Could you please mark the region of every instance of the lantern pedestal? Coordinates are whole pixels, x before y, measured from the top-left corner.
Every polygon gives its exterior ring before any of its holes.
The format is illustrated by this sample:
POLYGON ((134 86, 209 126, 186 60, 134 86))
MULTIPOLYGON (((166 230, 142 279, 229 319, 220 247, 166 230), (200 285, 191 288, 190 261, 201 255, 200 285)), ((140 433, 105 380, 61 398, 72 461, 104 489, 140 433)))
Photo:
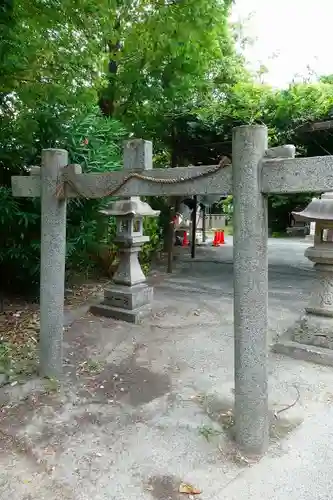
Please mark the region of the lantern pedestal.
POLYGON ((316 249, 312 247, 306 250, 306 256, 311 255, 311 260, 315 259, 315 253, 319 253, 318 258, 322 261, 324 253, 327 263, 316 263, 314 267, 315 272, 314 277, 313 291, 309 303, 300 319, 284 334, 272 348, 273 351, 282 354, 288 355, 294 358, 313 362, 319 364, 333 366, 333 248, 329 253, 332 255, 328 259, 328 248, 323 249, 323 254, 320 254, 320 249, 316 249))
POLYGON ((91 311, 94 314, 112 318, 136 324, 141 322, 143 318, 149 315, 151 311, 151 305, 153 298, 153 288, 146 283, 146 279, 139 262, 138 255, 143 242, 149 241, 149 237, 142 237, 140 242, 136 241, 131 247, 124 246, 124 242, 121 242, 120 253, 120 260, 119 265, 112 282, 104 291, 104 300, 99 304, 92 306, 91 311))
POLYGON ((144 283, 143 284, 132 286, 133 287, 112 285, 104 290, 104 301, 91 307, 91 312, 96 315, 113 318, 131 323, 138 324, 146 317, 150 315, 151 311, 151 305, 153 298, 153 288, 144 283))
POLYGON ((298 214, 302 217, 315 223, 314 245, 306 249, 305 255, 314 265, 314 282, 311 297, 302 317, 285 333, 273 347, 273 351, 291 356, 295 358, 308 360, 317 363, 333 366, 333 242, 328 240, 327 233, 333 228, 333 197, 331 193, 325 193, 320 199, 314 199, 304 211, 298 214))
POLYGON ((153 288, 147 284, 146 279, 139 262, 138 254, 143 244, 149 241, 149 237, 143 235, 143 216, 156 216, 160 212, 152 210, 150 206, 138 198, 132 198, 128 200, 122 200, 114 202, 111 207, 101 213, 108 215, 112 215, 117 217, 117 236, 114 241, 119 245, 120 258, 118 267, 111 284, 104 291, 104 301, 91 307, 91 312, 96 315, 99 315, 137 324, 141 322, 143 318, 149 315, 151 311, 151 305, 153 298, 153 288))
POLYGON ((328 318, 315 316, 316 315, 304 315, 293 327, 291 333, 291 341, 308 346, 323 347, 329 349, 333 349, 333 320, 328 318))
POLYGON ((326 242, 307 249, 305 255, 308 259, 315 263, 314 267, 315 273, 315 279, 313 291, 308 305, 305 309, 305 314, 296 324, 292 330, 291 339, 299 343, 333 349, 333 247, 332 243, 326 242))

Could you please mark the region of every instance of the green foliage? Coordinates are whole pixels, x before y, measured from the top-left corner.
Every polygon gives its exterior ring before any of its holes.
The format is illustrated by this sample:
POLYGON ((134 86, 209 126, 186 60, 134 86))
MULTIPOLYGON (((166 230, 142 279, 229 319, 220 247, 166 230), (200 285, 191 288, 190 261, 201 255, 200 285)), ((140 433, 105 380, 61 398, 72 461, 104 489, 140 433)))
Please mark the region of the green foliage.
POLYGON ((231 0, 189 0, 185 2, 152 0, 154 1, 139 0, 138 2, 120 2, 112 17, 112 23, 107 22, 103 26, 105 39, 108 40, 105 59, 106 85, 101 94, 101 107, 106 115, 118 117, 131 127, 137 136, 143 136, 154 140, 155 148, 175 147, 174 121, 180 116, 209 102, 213 93, 236 81, 242 69, 241 61, 235 51, 231 28, 228 21, 229 10, 231 5, 231 0))
MULTIPOLYGON (((69 158, 71 163, 81 164, 83 171, 89 172, 100 172, 117 170, 121 167, 122 142, 127 136, 126 131, 117 120, 104 118, 97 108, 87 113, 76 116, 66 128, 66 134, 62 146, 69 151, 69 158)), ((96 259, 92 258, 98 252, 98 244, 110 244, 114 230, 114 221, 109 220, 99 212, 109 200, 108 198, 100 200, 87 200, 75 199, 70 202, 68 208, 67 237, 67 264, 69 268, 77 270, 84 269, 88 272, 91 268, 96 266, 96 259)))
POLYGON ((84 172, 104 172, 117 170, 121 167, 122 141, 128 137, 128 133, 118 120, 105 118, 97 107, 90 109, 84 109, 80 114, 76 114, 70 121, 63 126, 64 134, 64 138, 61 142, 61 146, 69 151, 69 159, 72 164, 80 164, 84 172))
POLYGON ((0 268, 2 287, 14 286, 15 290, 21 290, 26 286, 37 285, 38 281, 40 242, 40 204, 39 200, 14 199, 11 194, 11 190, 6 187, 0 187, 0 233, 6 236, 2 240, 2 244, 0 248, 0 268))
MULTIPOLYGON (((268 126, 271 146, 291 143, 296 145, 298 154, 305 155, 324 155, 329 152, 333 153, 333 142, 332 135, 328 133, 325 137, 313 134, 305 135, 300 133, 301 127, 306 123, 330 117, 333 107, 333 85, 330 78, 311 84, 307 83, 293 84, 284 90, 276 90, 266 85, 262 85, 245 78, 239 81, 234 85, 229 86, 223 97, 214 99, 209 106, 205 107, 182 122, 178 121, 182 128, 178 127, 179 141, 183 149, 183 163, 205 163, 212 164, 217 162, 221 154, 231 155, 231 131, 234 126, 246 124, 263 123, 268 126)), ((303 195, 269 196, 269 219, 270 226, 274 231, 283 232, 289 224, 289 214, 297 206, 305 206, 310 201, 312 194, 303 195)))
POLYGON ((144 234, 149 236, 150 240, 144 244, 140 253, 139 258, 141 264, 144 272, 147 274, 150 268, 152 257, 161 249, 160 226, 160 222, 158 219, 145 217, 143 225, 144 234))
MULTIPOLYGON (((268 125, 271 145, 294 142, 301 154, 325 154, 333 151, 332 137, 327 135, 325 142, 299 134, 302 123, 329 117, 333 106, 333 80, 331 74, 314 84, 293 84, 286 90, 276 90, 253 81, 244 69, 243 60, 236 53, 234 36, 229 19, 231 0, 188 0, 184 2, 173 0, 103 0, 96 2, 89 0, 6 0, 0 10, 0 106, 1 122, 0 141, 0 232, 4 236, 0 250, 0 270, 3 286, 13 282, 21 291, 25 285, 38 284, 40 237, 40 200, 12 199, 10 192, 10 176, 16 173, 26 173, 26 166, 40 163, 41 149, 48 147, 62 147, 69 151, 70 162, 80 164, 85 172, 117 171, 121 164, 122 141, 132 135, 154 140, 155 166, 216 163, 222 154, 230 154, 232 126, 264 122, 268 125)), ((90 269, 98 265, 100 253, 112 254, 115 223, 98 212, 109 199, 101 200, 77 200, 69 202, 67 233, 67 270, 90 269)), ((161 210, 160 221, 145 220, 145 231, 152 239, 142 250, 140 258, 146 270, 153 254, 160 246, 160 228, 168 227, 170 217, 166 199, 150 199, 154 208, 161 210)), ((305 205, 310 196, 273 196, 269 198, 270 224, 274 231, 282 231, 287 224, 288 214, 297 205, 305 205)))
MULTIPOLYGON (((194 0, 179 2, 165 0, 137 1, 103 0, 97 3, 90 0, 42 0, 14 2, 7 0, 0 12, 0 86, 0 111, 2 118, 0 137, 0 183, 4 186, 0 194, 0 203, 2 207, 1 231, 8 236, 0 251, 0 265, 8 284, 11 280, 21 289, 23 282, 37 284, 39 263, 40 200, 13 200, 7 188, 14 173, 25 172, 25 166, 40 164, 41 149, 48 147, 62 147, 69 150, 70 162, 81 164, 84 171, 110 171, 120 167, 121 140, 127 135, 119 121, 123 122, 130 131, 153 139, 161 157, 170 158, 170 145, 174 147, 173 123, 175 117, 207 100, 215 87, 234 80, 241 66, 234 50, 232 36, 228 24, 229 0, 194 0), (100 95, 99 104, 107 120, 94 109, 100 95)), ((97 212, 107 200, 99 201, 90 200, 69 202, 67 234, 68 269, 80 269, 95 265, 98 244, 112 245, 114 223, 104 218, 97 212)), ((145 264, 157 244, 159 229, 154 223, 145 223, 153 241, 144 247, 141 258, 145 264)))
POLYGON ((39 163, 42 147, 56 147, 63 124, 89 102, 96 99, 96 88, 99 80, 93 60, 93 54, 97 49, 96 36, 92 35, 91 27, 94 23, 91 19, 83 17, 89 2, 25 0, 18 2, 7 0, 6 7, 0 10, 0 82, 0 111, 2 119, 0 138, 0 183, 9 185, 9 178, 12 173, 21 169, 25 165, 39 163))
POLYGON ((0 374, 5 375, 7 380, 5 382, 12 382, 36 373, 37 369, 37 343, 31 340, 21 345, 15 345, 9 342, 0 342, 0 374))
POLYGON ((290 222, 290 216, 291 212, 297 209, 301 209, 305 208, 312 198, 314 194, 308 193, 310 194, 286 195, 279 195, 269 196, 268 200, 269 214, 269 226, 272 230, 274 232, 279 234, 284 233, 290 222))
MULTIPOLYGON (((16 288, 22 291, 24 286, 37 288, 39 277, 40 239, 40 200, 19 200, 12 197, 9 188, 4 187, 0 189, 0 233, 8 235, 0 249, 0 269, 3 285, 8 287, 15 283, 16 288)), ((84 171, 99 172, 117 170, 121 165, 122 142, 128 134, 118 121, 103 117, 97 108, 79 115, 63 126, 63 137, 58 139, 58 147, 65 147, 69 152, 69 162, 80 164, 84 171)), ((107 248, 116 253, 112 242, 115 232, 115 221, 107 218, 98 211, 111 200, 107 198, 100 200, 71 200, 68 204, 67 227, 67 269, 71 272, 89 273, 97 266, 101 266, 106 273, 108 264, 101 254, 107 248)), ((154 220, 147 219, 144 224, 145 232, 152 239, 143 248, 140 258, 147 271, 151 256, 157 249, 159 241, 159 224, 154 220)), ((111 256, 109 252, 105 256, 111 256)))
MULTIPOLYGON (((0 232, 7 235, 0 249, 0 269, 3 285, 8 287, 12 284, 22 290, 23 285, 36 287, 39 279, 40 239, 40 200, 19 200, 12 197, 9 188, 4 187, 0 189, 0 232)), ((126 136, 126 131, 117 121, 104 118, 97 109, 93 109, 62 125, 62 137, 58 137, 57 146, 69 150, 70 163, 78 163, 82 165, 83 170, 98 171, 107 171, 119 169, 121 161, 122 141, 126 136)), ((99 210, 108 200, 73 200, 68 203, 67 232, 67 267, 72 270, 80 269, 89 272, 96 264, 96 260, 92 258, 99 243, 108 240, 113 226, 112 222, 100 214, 99 210)))
POLYGON ((149 108, 164 105, 170 109, 197 94, 203 86, 211 83, 223 73, 224 82, 228 73, 229 79, 234 70, 229 62, 235 55, 230 32, 228 28, 228 15, 231 2, 227 0, 189 0, 185 2, 152 1, 141 0, 137 2, 125 1, 118 4, 116 9, 108 13, 108 18, 105 23, 100 19, 105 38, 110 40, 107 50, 106 69, 108 84, 104 97, 114 100, 112 109, 118 114, 128 113, 133 117, 141 119, 141 106, 148 104, 149 108), (111 17, 113 25, 109 21, 111 17))
POLYGON ((268 112, 265 118, 270 127, 271 137, 271 141, 275 144, 283 142, 292 142, 303 148, 303 152, 306 153, 304 138, 298 134, 298 130, 299 126, 305 123, 327 118, 333 107, 333 84, 319 82, 313 84, 303 83, 290 85, 288 89, 274 92, 268 101, 268 112))
MULTIPOLYGON (((306 156, 321 155, 326 155, 328 151, 333 151, 333 142, 331 138, 321 147, 322 137, 316 137, 315 134, 305 135, 300 133, 301 125, 318 120, 327 119, 333 107, 333 84, 319 82, 314 84, 303 83, 290 85, 288 89, 275 92, 273 97, 269 99, 269 111, 265 120, 270 127, 270 143, 274 145, 291 143, 296 145, 298 154, 306 156)), ((269 197, 269 224, 272 230, 279 233, 284 232, 289 224, 290 213, 298 207, 303 208, 311 201, 313 193, 293 195, 275 195, 269 197)))
POLYGON ((232 195, 228 195, 225 199, 221 200, 217 205, 221 206, 223 210, 223 213, 226 214, 226 219, 228 223, 231 223, 233 218, 233 197, 232 195))

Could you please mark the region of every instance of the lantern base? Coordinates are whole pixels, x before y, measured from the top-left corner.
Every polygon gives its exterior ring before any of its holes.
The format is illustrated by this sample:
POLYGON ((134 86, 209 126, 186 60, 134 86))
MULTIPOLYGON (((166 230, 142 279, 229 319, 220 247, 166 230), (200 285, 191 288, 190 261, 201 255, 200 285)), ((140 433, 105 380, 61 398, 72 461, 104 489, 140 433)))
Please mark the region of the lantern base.
POLYGON ((333 318, 311 314, 306 314, 298 320, 292 329, 291 337, 294 342, 302 343, 302 344, 325 348, 333 350, 333 318))
POLYGON ((292 341, 290 335, 284 334, 277 343, 272 346, 272 351, 275 353, 285 355, 297 360, 306 361, 321 365, 329 366, 333 367, 333 351, 330 349, 308 345, 292 341))
POLYGON ((152 303, 153 297, 153 288, 149 286, 148 286, 146 282, 130 286, 114 284, 104 289, 104 301, 108 306, 129 310, 133 310, 152 303))
POLYGON ((299 359, 312 362, 318 364, 333 366, 333 318, 310 314, 305 314, 283 335, 279 338, 278 342, 271 347, 274 352, 287 355, 295 359, 299 359))
POLYGON ((90 310, 93 314, 108 317, 136 324, 141 322, 143 318, 148 316, 151 311, 151 305, 153 298, 153 288, 144 283, 140 284, 132 286, 119 285, 113 284, 104 290, 104 299, 102 303, 92 306, 90 310))
POLYGON ((103 302, 100 304, 95 305, 90 308, 90 312, 97 316, 101 316, 118 320, 134 324, 140 324, 144 318, 148 317, 151 313, 151 305, 147 305, 133 310, 128 310, 110 306, 103 302))

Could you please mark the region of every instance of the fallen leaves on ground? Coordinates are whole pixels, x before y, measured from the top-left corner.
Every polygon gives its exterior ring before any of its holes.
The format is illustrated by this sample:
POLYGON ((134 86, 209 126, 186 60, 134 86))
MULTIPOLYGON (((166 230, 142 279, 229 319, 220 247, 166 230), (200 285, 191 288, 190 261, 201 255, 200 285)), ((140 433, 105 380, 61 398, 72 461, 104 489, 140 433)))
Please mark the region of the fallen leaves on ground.
POLYGON ((39 315, 36 304, 25 304, 18 309, 16 304, 13 304, 6 310, 4 314, 0 316, 0 342, 8 342, 15 345, 19 345, 25 343, 29 340, 33 342, 37 343, 39 334, 39 315))
MULTIPOLYGON (((36 343, 38 342, 39 332, 39 305, 36 303, 31 303, 17 299, 6 305, 4 313, 0 315, 0 342, 8 342, 15 345, 19 345, 25 343, 29 340, 36 343)), ((70 307, 75 307, 86 302, 88 298, 100 293, 103 289, 102 285, 94 283, 88 283, 83 285, 73 286, 67 295, 64 304, 70 307)))
MULTIPOLYGON (((39 309, 39 303, 28 302, 21 298, 14 298, 11 300, 6 300, 4 310, 0 317, 0 374, 7 374, 9 382, 19 375, 25 376, 30 375, 36 372, 38 360, 37 350, 39 339, 40 324, 39 309)), ((70 308, 77 307, 102 291, 102 284, 94 282, 75 285, 68 291, 65 300, 65 305, 70 308)))
POLYGON ((74 286, 70 289, 67 292, 65 300, 65 304, 69 306, 77 306, 86 302, 90 298, 102 293, 104 287, 103 286, 107 280, 103 280, 103 284, 90 283, 79 285, 74 286))
POLYGON ((3 379, 3 383, 11 383, 18 375, 25 376, 30 375, 36 371, 37 365, 37 348, 39 336, 39 315, 37 311, 38 306, 36 304, 18 303, 16 302, 9 305, 0 317, 0 373, 7 376, 3 379))
POLYGON ((197 488, 190 484, 186 483, 181 483, 179 487, 179 493, 190 495, 197 495, 201 494, 201 490, 197 488))

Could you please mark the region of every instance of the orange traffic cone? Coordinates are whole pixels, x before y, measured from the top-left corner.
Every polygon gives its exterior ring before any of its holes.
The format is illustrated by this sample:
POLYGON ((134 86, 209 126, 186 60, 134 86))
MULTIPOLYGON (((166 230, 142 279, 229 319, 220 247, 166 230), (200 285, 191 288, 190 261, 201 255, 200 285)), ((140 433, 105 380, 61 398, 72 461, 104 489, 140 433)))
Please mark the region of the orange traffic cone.
POLYGON ((189 241, 187 235, 187 231, 184 231, 184 235, 182 245, 183 247, 188 246, 190 242, 189 241))
POLYGON ((221 245, 225 244, 224 231, 219 231, 219 245, 221 245))
POLYGON ((216 247, 220 244, 219 243, 218 232, 216 231, 215 230, 214 235, 213 246, 216 247))

